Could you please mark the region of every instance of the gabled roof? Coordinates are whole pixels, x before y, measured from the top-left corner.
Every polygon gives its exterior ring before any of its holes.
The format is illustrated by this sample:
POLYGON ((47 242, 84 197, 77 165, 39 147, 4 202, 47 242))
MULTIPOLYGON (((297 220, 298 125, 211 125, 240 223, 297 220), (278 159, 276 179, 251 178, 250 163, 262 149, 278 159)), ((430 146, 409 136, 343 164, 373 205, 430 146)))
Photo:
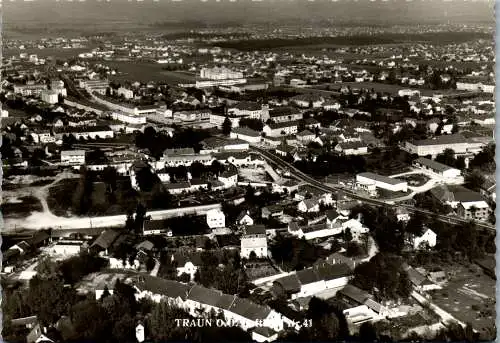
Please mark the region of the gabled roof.
POLYGON ((185 300, 190 289, 190 286, 184 284, 177 281, 168 280, 161 278, 145 274, 141 276, 142 280, 136 285, 139 289, 144 290, 150 291, 154 294, 158 294, 166 296, 171 298, 175 298, 179 297, 185 300))
POLYGON ((364 304, 366 300, 367 300, 374 297, 373 296, 367 292, 355 286, 348 284, 343 289, 339 290, 339 293, 355 301, 360 304, 364 304))
POLYGON ((120 234, 120 232, 113 230, 106 230, 92 243, 91 248, 95 246, 99 247, 103 249, 108 249, 116 240, 120 234))
POLYGON ((309 268, 310 269, 306 269, 296 272, 297 276, 301 284, 304 285, 320 281, 322 280, 315 272, 313 269, 309 268))
POLYGON ((416 158, 415 162, 428 167, 434 170, 441 172, 454 169, 454 168, 448 166, 444 164, 440 163, 436 161, 421 157, 417 159, 416 158))
POLYGON ((216 306, 218 301, 219 301, 220 297, 223 293, 217 290, 207 288, 200 286, 196 285, 191 288, 188 295, 187 299, 201 303, 207 305, 216 306))
POLYGON ((301 285, 298 278, 296 274, 292 274, 278 279, 273 282, 280 285, 281 285, 286 292, 291 293, 296 293, 300 291, 301 285))
POLYGON ((264 225, 253 225, 247 227, 245 233, 247 235, 266 234, 266 229, 264 225))

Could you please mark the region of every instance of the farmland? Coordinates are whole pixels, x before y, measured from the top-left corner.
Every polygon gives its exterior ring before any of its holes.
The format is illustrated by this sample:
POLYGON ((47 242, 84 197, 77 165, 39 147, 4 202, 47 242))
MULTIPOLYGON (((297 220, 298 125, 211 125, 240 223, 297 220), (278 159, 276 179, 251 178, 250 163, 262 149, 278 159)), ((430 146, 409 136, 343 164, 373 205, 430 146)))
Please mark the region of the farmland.
POLYGON ((152 63, 142 63, 119 61, 113 61, 111 62, 105 62, 110 68, 117 69, 117 74, 110 76, 111 80, 120 82, 127 81, 149 82, 147 81, 165 82, 171 84, 186 83, 195 82, 195 75, 191 73, 182 71, 169 71, 163 70, 164 65, 152 63))

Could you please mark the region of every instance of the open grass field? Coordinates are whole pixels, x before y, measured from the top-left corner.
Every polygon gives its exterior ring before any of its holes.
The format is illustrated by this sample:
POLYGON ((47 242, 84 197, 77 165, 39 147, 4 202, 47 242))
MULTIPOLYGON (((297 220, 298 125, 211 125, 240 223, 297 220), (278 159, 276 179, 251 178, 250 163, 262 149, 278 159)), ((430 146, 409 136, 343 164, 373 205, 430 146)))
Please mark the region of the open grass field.
POLYGON ((483 273, 480 268, 454 265, 449 268, 456 272, 456 276, 451 277, 447 285, 441 290, 432 292, 432 302, 451 314, 456 318, 466 323, 469 323, 486 338, 489 331, 494 328, 496 315, 495 306, 495 280, 483 273))
POLYGON ((122 61, 111 61, 106 63, 109 67, 117 69, 117 75, 110 76, 111 80, 120 82, 123 81, 133 81, 144 82, 152 81, 159 82, 165 82, 170 84, 187 83, 195 82, 195 75, 192 73, 181 71, 169 71, 163 70, 164 65, 151 62, 149 63, 144 62, 122 61))
POLYGON ((79 53, 88 52, 92 49, 90 48, 61 49, 51 48, 37 49, 33 48, 27 49, 17 49, 12 48, 8 49, 3 49, 3 57, 19 56, 20 53, 35 54, 40 58, 55 57, 53 58, 66 59, 77 57, 79 53))

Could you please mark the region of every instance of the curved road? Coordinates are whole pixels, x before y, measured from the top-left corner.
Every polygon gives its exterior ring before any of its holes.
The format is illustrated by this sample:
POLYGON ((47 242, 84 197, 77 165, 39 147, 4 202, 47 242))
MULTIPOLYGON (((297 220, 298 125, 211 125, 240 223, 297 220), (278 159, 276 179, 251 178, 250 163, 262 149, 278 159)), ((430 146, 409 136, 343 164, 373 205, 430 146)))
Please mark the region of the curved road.
MULTIPOLYGON (((340 191, 347 195, 351 198, 369 204, 376 206, 395 206, 392 200, 382 200, 367 198, 350 191, 337 186, 328 186, 295 168, 294 166, 266 150, 254 145, 250 145, 251 149, 252 149, 266 159, 272 162, 282 168, 288 169, 293 176, 302 181, 306 182, 310 185, 320 190, 327 192, 338 192, 340 191)), ((413 206, 402 204, 396 205, 402 207, 410 212, 423 214, 432 216, 440 221, 447 222, 451 224, 464 224, 469 222, 464 219, 452 216, 440 215, 427 210, 416 208, 413 206)), ((495 226, 486 223, 476 222, 476 226, 485 229, 496 231, 495 226)))

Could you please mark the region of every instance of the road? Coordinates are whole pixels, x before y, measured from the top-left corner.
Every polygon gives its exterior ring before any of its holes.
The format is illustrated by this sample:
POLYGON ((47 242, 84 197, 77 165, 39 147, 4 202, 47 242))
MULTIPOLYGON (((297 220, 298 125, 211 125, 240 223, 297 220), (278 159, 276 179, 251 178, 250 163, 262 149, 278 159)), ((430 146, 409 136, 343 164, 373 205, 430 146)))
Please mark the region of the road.
MULTIPOLYGON (((126 220, 126 215, 105 216, 97 217, 76 217, 68 218, 51 215, 50 218, 45 218, 41 212, 34 212, 28 218, 18 219, 8 219, 4 220, 4 225, 2 232, 16 231, 18 229, 37 230, 49 228, 65 230, 91 228, 101 228, 123 226, 126 220)), ((146 213, 154 220, 159 220, 186 215, 204 215, 208 210, 221 208, 221 203, 215 204, 177 208, 164 210, 152 211, 146 213)))
MULTIPOLYGON (((375 206, 394 206, 394 200, 379 200, 365 197, 343 188, 339 186, 327 185, 302 172, 289 163, 268 151, 252 144, 250 147, 255 152, 259 154, 267 160, 290 172, 290 174, 299 180, 306 182, 310 185, 320 190, 331 193, 332 192, 341 192, 353 199, 375 206)), ((430 211, 403 204, 398 204, 397 206, 404 208, 412 213, 421 213, 451 224, 465 224, 469 222, 464 219, 452 216, 440 215, 430 211)), ((487 230, 496 231, 495 226, 487 223, 475 222, 476 226, 487 230)))

